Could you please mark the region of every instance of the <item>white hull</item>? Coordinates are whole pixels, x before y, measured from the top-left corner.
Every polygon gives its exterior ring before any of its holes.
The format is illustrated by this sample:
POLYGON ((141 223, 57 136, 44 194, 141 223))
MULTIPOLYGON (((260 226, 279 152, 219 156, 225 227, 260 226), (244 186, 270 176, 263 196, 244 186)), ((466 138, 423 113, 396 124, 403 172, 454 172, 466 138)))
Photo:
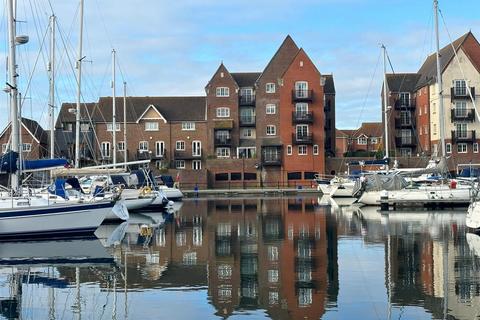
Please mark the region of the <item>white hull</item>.
POLYGON ((474 229, 479 229, 480 227, 480 201, 475 201, 470 204, 470 205, 467 212, 466 222, 466 226, 469 228, 474 229))
POLYGON ((166 197, 170 200, 178 200, 182 199, 184 195, 183 194, 179 189, 166 187, 167 186, 158 186, 158 189, 164 193, 166 197))
POLYGON ((332 196, 332 195, 336 190, 338 187, 338 186, 330 184, 319 184, 317 188, 317 190, 321 191, 323 195, 328 196, 332 196))
POLYGON ((152 196, 141 197, 140 195, 140 191, 136 189, 126 189, 122 191, 121 198, 124 203, 129 211, 132 210, 136 210, 144 208, 150 205, 155 199, 155 197, 153 193, 152 196))
POLYGON ((332 197, 352 197, 353 191, 353 190, 355 183, 349 180, 343 180, 342 178, 342 182, 340 182, 334 178, 329 184, 320 184, 317 186, 317 190, 321 191, 324 195, 328 195, 332 197))
POLYGON ((104 203, 88 204, 56 204, 47 206, 13 209, 0 211, 0 237, 14 237, 24 235, 51 235, 69 233, 82 233, 93 232, 102 222, 108 213, 113 208, 109 201, 104 203))

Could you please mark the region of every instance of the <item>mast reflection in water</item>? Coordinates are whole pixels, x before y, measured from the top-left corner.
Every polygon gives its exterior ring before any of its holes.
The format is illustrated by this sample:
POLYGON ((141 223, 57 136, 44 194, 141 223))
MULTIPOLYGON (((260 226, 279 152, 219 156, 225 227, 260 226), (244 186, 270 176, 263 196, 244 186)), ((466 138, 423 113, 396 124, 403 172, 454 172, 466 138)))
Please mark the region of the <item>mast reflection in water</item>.
POLYGON ((239 317, 285 319, 412 319, 472 319, 477 315, 480 290, 479 271, 480 237, 465 232, 465 212, 420 212, 381 214, 374 208, 365 208, 329 206, 316 198, 229 198, 229 199, 185 199, 173 216, 151 213, 132 215, 130 222, 119 225, 102 225, 96 234, 99 239, 81 239, 20 243, 0 243, 0 280, 1 316, 6 319, 30 318, 39 319, 81 318, 90 319, 198 319, 239 317))

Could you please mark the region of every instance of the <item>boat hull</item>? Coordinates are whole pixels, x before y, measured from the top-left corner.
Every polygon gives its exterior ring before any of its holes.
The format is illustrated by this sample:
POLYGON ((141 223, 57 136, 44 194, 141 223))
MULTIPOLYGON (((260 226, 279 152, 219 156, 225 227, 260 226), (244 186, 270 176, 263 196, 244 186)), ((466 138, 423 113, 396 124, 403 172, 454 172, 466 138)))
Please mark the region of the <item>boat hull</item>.
POLYGON ((101 223, 112 208, 114 203, 110 201, 90 204, 56 204, 48 206, 22 208, 10 210, 0 210, 0 239, 31 238, 37 238, 67 235, 81 235, 92 234, 101 223))

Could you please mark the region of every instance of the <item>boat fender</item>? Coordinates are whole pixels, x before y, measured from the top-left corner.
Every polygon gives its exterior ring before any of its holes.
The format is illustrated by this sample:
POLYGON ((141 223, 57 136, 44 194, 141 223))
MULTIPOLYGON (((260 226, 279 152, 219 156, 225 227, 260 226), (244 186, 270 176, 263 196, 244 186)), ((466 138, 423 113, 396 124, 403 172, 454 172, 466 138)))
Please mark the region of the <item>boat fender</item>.
POLYGON ((457 181, 455 180, 451 180, 450 183, 450 188, 452 189, 456 189, 457 183, 457 181))

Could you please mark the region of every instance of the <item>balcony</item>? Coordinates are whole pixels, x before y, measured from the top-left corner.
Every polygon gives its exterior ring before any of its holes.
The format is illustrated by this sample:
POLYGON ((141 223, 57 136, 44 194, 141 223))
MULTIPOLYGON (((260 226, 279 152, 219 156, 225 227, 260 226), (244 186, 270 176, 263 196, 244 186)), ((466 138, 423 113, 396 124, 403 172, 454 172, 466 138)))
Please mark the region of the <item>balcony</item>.
POLYGON ((399 99, 395 100, 394 106, 396 110, 414 110, 416 105, 416 103, 415 99, 399 99))
POLYGON ((396 147, 414 147, 417 145, 413 136, 405 136, 403 137, 395 137, 395 141, 396 147))
POLYGON ((306 134, 294 134, 296 133, 292 134, 292 140, 293 144, 300 145, 309 145, 313 144, 313 135, 312 133, 306 134))
POLYGON ((292 101, 295 102, 309 102, 313 101, 313 90, 292 90, 292 101))
POLYGON ((475 120, 475 114, 473 109, 465 109, 467 110, 457 109, 453 108, 452 110, 451 108, 451 121, 454 122, 460 121, 469 122, 474 122, 475 120))
POLYGON ((245 116, 240 116, 240 126, 245 127, 255 127, 256 121, 256 119, 254 115, 249 115, 245 116))
POLYGON ((246 95, 248 96, 239 96, 239 106, 255 106, 255 97, 250 95, 246 95))
POLYGON ((411 129, 415 127, 415 123, 414 118, 406 119, 399 118, 395 118, 395 128, 399 129, 402 128, 407 128, 411 129))
MULTIPOLYGON (((453 87, 451 87, 451 101, 456 100, 470 100, 470 95, 469 95, 467 90, 455 90, 455 88, 453 87)), ((470 89, 473 99, 475 99, 475 87, 470 87, 470 89)))
POLYGON ((151 155, 149 151, 147 150, 143 150, 137 149, 136 156, 136 160, 149 160, 151 159, 151 155))
POLYGON ((475 130, 463 131, 456 131, 452 130, 451 133, 452 138, 452 142, 453 144, 460 143, 474 143, 476 140, 476 134, 475 130))
POLYGON ((232 144, 231 137, 215 137, 214 140, 214 146, 217 147, 230 147, 232 144))
POLYGON ((293 124, 299 124, 303 123, 304 124, 313 123, 313 111, 295 111, 293 112, 292 113, 292 118, 293 124))
POLYGON ((267 166, 281 166, 282 164, 281 154, 279 153, 263 153, 262 155, 261 162, 262 160, 262 165, 267 166))
POLYGON ((194 154, 190 151, 185 151, 175 150, 174 153, 174 159, 177 160, 188 160, 201 159, 201 151, 200 149, 200 153, 194 154))

